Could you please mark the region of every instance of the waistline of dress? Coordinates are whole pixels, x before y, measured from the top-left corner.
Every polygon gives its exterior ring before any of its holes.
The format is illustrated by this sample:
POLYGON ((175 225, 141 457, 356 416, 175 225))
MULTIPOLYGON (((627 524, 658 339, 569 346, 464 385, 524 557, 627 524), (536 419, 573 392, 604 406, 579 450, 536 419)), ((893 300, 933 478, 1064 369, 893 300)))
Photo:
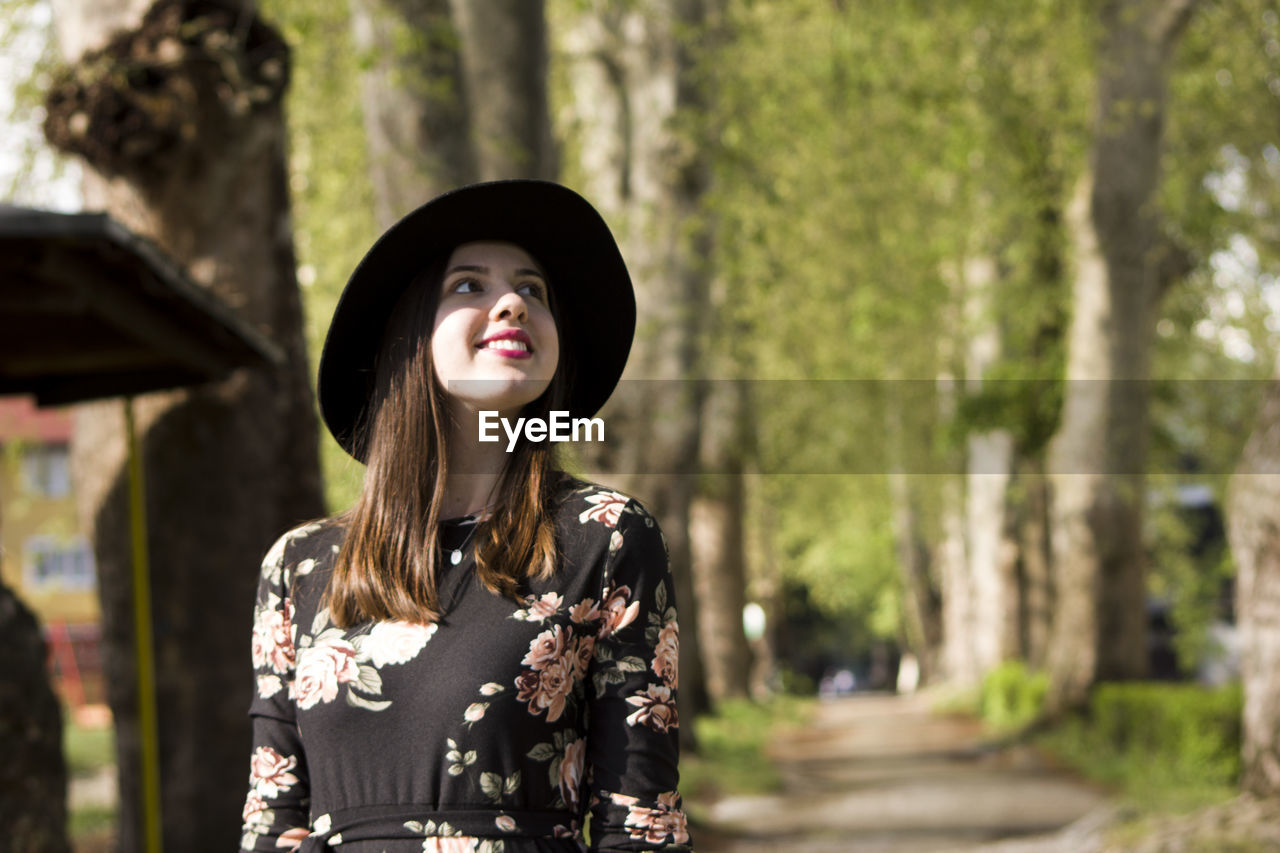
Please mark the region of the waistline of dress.
POLYGON ((576 815, 566 811, 526 811, 516 810, 439 808, 428 805, 365 806, 335 811, 317 817, 313 822, 313 830, 303 841, 296 853, 320 853, 349 841, 407 839, 460 836, 488 839, 521 838, 561 838, 569 841, 581 838, 576 815))

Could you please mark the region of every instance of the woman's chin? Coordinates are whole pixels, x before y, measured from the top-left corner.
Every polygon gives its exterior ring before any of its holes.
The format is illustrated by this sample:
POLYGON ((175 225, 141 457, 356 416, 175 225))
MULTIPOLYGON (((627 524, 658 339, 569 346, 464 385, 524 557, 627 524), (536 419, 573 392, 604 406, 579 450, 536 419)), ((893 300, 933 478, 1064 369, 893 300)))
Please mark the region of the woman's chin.
POLYGON ((448 395, 473 410, 517 410, 540 396, 549 385, 550 379, 532 379, 522 372, 504 376, 495 376, 491 374, 481 378, 454 379, 443 383, 448 395))

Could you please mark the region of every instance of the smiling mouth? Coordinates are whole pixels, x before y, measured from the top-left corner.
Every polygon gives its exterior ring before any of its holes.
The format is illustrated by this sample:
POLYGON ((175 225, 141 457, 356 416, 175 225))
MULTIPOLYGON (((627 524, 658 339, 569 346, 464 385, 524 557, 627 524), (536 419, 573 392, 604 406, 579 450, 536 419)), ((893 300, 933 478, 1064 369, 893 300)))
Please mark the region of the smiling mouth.
POLYGON ((478 349, 495 353, 501 356, 512 358, 524 358, 531 357, 532 353, 531 347, 521 340, 510 338, 501 338, 487 341, 479 345, 478 349))

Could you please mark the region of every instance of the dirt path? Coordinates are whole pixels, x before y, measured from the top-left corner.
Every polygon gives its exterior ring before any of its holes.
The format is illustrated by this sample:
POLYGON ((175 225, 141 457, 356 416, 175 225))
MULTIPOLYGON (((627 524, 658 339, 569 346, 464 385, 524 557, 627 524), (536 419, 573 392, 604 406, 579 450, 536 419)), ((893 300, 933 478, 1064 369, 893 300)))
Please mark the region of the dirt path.
POLYGON ((1070 776, 1047 767, 1029 748, 1016 748, 997 753, 981 750, 981 729, 971 720, 932 715, 924 698, 867 695, 823 702, 810 726, 778 739, 770 749, 784 775, 784 790, 776 795, 722 798, 705 812, 710 822, 705 838, 696 839, 700 853, 823 853, 848 850, 863 853, 942 853, 990 849, 1031 853, 1062 849, 1064 839, 1050 835, 1104 805, 1103 795, 1070 776))

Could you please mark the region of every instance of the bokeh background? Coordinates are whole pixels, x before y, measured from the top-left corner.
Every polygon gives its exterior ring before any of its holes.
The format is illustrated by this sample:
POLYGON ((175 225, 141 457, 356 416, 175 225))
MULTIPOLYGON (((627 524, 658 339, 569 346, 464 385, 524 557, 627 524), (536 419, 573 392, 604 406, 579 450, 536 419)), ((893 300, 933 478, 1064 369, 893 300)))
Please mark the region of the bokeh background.
MULTIPOLYGON (((609 441, 572 450, 570 466, 637 494, 661 517, 681 585, 682 699, 694 807, 732 792, 735 774, 783 786, 759 746, 774 718, 803 714, 775 697, 925 690, 947 709, 982 712, 1003 731, 1058 731, 1059 755, 1097 756, 1105 741, 1140 768, 1135 743, 1201 761, 1162 776, 1208 781, 1209 797, 1280 797, 1280 441, 1280 399, 1274 382, 1280 338, 1280 9, 1273 0, 957 0, 947 3, 784 0, 6 0, 0 7, 0 167, 8 203, 63 211, 102 210, 155 244, 287 353, 285 364, 209 386, 139 398, 151 529, 166 846, 190 851, 235 845, 247 747, 249 607, 260 553, 292 523, 349 506, 363 473, 316 425, 312 367, 344 280, 381 229, 438 192, 466 182, 515 176, 557 179, 591 198, 614 227, 635 279, 640 321, 627 379, 604 415, 609 441), (1099 684, 1157 681, 1179 688, 1164 694, 1098 693, 1099 684), (1223 736, 1201 751, 1184 739, 1207 729, 1223 736)), ((99 621, 101 701, 113 711, 118 804, 105 809, 100 843, 138 850, 138 752, 119 402, 78 406, 58 427, 3 436, 10 460, 60 446, 75 490, 75 534, 93 547, 99 605, 86 617, 57 612, 58 586, 38 589, 20 539, 6 539, 5 581, 49 623, 99 621)), ((4 495, 5 524, 25 506, 16 478, 4 495)))

